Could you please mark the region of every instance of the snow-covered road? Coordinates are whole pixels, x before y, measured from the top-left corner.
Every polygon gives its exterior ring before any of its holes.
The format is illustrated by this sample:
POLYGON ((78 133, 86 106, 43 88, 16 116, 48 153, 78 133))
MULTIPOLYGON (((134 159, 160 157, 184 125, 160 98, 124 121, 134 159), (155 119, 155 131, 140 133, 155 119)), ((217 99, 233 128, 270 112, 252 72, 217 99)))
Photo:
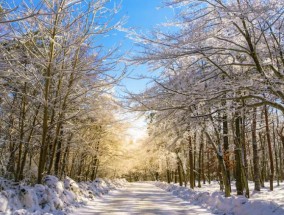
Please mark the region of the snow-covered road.
POLYGON ((102 214, 115 215, 130 215, 134 214, 145 215, 155 214, 172 215, 199 215, 197 214, 207 215, 212 214, 207 210, 198 206, 191 205, 187 202, 181 200, 153 185, 148 183, 129 183, 124 189, 120 190, 113 191, 109 194, 88 203, 88 205, 78 209, 73 212, 72 215, 90 215, 92 214, 97 215, 102 214))

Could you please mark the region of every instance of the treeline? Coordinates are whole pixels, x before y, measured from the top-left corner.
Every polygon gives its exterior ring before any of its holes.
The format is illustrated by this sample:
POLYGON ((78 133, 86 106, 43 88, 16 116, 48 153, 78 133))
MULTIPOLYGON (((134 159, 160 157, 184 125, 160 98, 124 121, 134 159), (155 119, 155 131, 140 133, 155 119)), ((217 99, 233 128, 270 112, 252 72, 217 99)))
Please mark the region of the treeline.
POLYGON ((53 174, 61 178, 67 175, 77 180, 92 180, 96 177, 102 162, 109 158, 110 150, 116 147, 121 138, 116 132, 122 132, 123 128, 121 125, 111 126, 117 120, 114 111, 118 108, 109 92, 119 78, 107 73, 114 68, 116 63, 113 59, 113 50, 106 52, 99 42, 109 31, 116 27, 108 24, 115 10, 106 10, 106 1, 68 1, 64 0, 56 1, 40 1, 36 5, 26 4, 13 9, 6 5, 2 5, 1 14, 0 47, 1 51, 0 58, 0 161, 0 175, 17 181, 25 179, 31 182, 41 183, 43 177, 47 174, 53 174), (111 142, 109 137, 114 137, 111 142))
POLYGON ((179 131, 183 134, 179 137, 176 137, 176 133, 170 130, 165 131, 162 127, 157 128, 155 122, 152 126, 155 131, 149 138, 147 144, 153 145, 151 151, 147 151, 152 155, 144 155, 143 159, 144 163, 133 172, 127 176, 131 180, 161 180, 178 183, 182 186, 196 187, 200 187, 204 184, 209 183, 213 180, 219 181, 221 190, 226 192, 229 197, 232 184, 236 183, 237 193, 249 197, 249 192, 248 181, 254 181, 255 186, 254 190, 258 191, 265 186, 263 182, 270 182, 270 190, 284 180, 284 170, 283 166, 284 162, 283 152, 284 144, 283 123, 280 118, 279 113, 267 110, 268 108, 263 107, 250 111, 246 111, 244 115, 236 117, 232 112, 225 122, 220 116, 214 116, 213 119, 216 123, 210 125, 210 132, 206 131, 203 126, 197 125, 187 131, 179 131), (148 164, 153 158, 154 153, 158 161, 148 164))
POLYGON ((283 148, 284 76, 283 39, 284 1, 249 1, 236 0, 222 1, 212 0, 208 1, 190 0, 173 1, 166 2, 166 5, 176 9, 177 15, 175 20, 167 24, 169 30, 157 30, 150 36, 134 35, 142 48, 142 54, 133 57, 132 61, 137 64, 147 63, 153 70, 158 69, 159 73, 156 77, 152 77, 153 83, 144 93, 128 96, 135 111, 142 111, 149 115, 149 139, 155 146, 155 150, 166 149, 167 153, 161 153, 165 160, 160 164, 159 171, 169 182, 174 180, 193 188, 213 179, 219 179, 221 189, 225 191, 226 196, 231 196, 231 182, 236 181, 237 194, 244 194, 249 197, 248 181, 253 180, 255 184, 255 190, 260 190, 265 181, 270 181, 270 190, 273 190, 273 181, 277 179, 278 185, 283 179, 283 162, 284 152, 283 148), (170 153, 170 159, 166 157, 170 153))

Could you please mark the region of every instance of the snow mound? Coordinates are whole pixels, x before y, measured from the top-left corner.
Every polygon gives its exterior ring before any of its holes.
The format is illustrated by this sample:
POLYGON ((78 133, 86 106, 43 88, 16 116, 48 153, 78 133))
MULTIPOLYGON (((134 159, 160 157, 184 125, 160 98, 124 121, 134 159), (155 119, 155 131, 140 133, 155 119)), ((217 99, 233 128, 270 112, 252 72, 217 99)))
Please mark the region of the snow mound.
POLYGON ((67 176, 62 182, 56 176, 48 175, 43 180, 43 184, 37 184, 33 186, 28 185, 23 182, 17 183, 0 177, 0 214, 23 215, 48 215, 52 214, 59 215, 63 215, 72 211, 75 207, 79 207, 86 204, 88 201, 106 194, 111 190, 123 187, 128 182, 124 179, 116 179, 112 180, 99 178, 91 182, 82 182, 78 183, 67 176))
POLYGON ((225 198, 222 192, 213 192, 211 193, 203 191, 196 191, 189 188, 183 187, 177 185, 171 184, 164 182, 153 182, 156 186, 168 192, 170 192, 174 195, 184 200, 189 202, 194 205, 199 205, 212 211, 217 214, 238 215, 255 215, 253 214, 262 215, 284 215, 284 198, 283 200, 283 204, 280 205, 275 202, 271 201, 248 199, 242 196, 233 196, 225 198))

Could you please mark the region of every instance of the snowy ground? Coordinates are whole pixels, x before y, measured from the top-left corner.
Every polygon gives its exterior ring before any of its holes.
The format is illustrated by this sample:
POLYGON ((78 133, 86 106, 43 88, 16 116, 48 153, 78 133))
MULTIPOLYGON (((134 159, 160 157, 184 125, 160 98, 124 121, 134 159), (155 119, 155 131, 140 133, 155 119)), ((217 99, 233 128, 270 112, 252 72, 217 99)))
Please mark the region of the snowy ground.
MULTIPOLYGON (((202 188, 195 188, 194 191, 185 187, 181 187, 175 184, 170 184, 163 182, 154 182, 152 183, 164 190, 169 192, 173 195, 178 197, 188 202, 188 204, 198 205, 208 209, 216 214, 237 215, 284 215, 284 185, 283 183, 278 186, 277 187, 275 183, 274 191, 269 191, 267 182, 266 186, 268 187, 262 189, 260 192, 256 192, 252 191, 250 200, 242 196, 235 196, 236 192, 232 184, 232 196, 228 198, 224 197, 223 193, 219 192, 219 186, 217 182, 213 182, 212 184, 202 185, 202 188)), ((250 186, 250 190, 253 190, 253 184, 251 181, 250 186)))
POLYGON ((120 190, 111 191, 109 195, 106 195, 101 198, 96 199, 87 203, 87 205, 74 211, 71 215, 89 215, 94 214, 98 215, 102 214, 115 215, 149 215, 153 214, 162 215, 209 215, 214 214, 205 209, 200 206, 196 205, 191 205, 184 201, 171 195, 170 193, 166 192, 150 183, 129 183, 126 187, 120 190))
MULTIPOLYGON (((44 180, 44 184, 31 186, 24 184, 20 184, 0 178, 0 214, 23 215, 63 215, 67 214, 74 215, 108 214, 121 215, 148 215, 152 214, 177 215, 208 215, 212 214, 225 215, 284 215, 284 182, 278 186, 275 185, 274 192, 265 187, 259 192, 252 191, 250 199, 240 196, 236 196, 233 184, 232 197, 225 198, 222 192, 218 191, 219 187, 218 183, 214 181, 211 185, 206 184, 199 188, 193 190, 173 184, 169 184, 164 182, 150 182, 128 183, 124 180, 120 179, 113 180, 101 179, 97 179, 91 182, 82 182, 78 183, 68 177, 63 181, 59 181, 55 176, 47 176, 44 180)), ((253 183, 250 183, 250 189, 253 190, 253 183)))
POLYGON ((53 214, 60 215, 64 215, 71 212, 76 208, 84 205, 88 202, 101 197, 109 193, 110 190, 114 190, 123 187, 127 182, 122 179, 109 180, 97 179, 95 181, 78 183, 67 177, 64 181, 60 181, 54 176, 45 176, 43 184, 38 184, 31 186, 24 183, 17 183, 6 179, 0 178, 0 215, 49 215, 53 214))

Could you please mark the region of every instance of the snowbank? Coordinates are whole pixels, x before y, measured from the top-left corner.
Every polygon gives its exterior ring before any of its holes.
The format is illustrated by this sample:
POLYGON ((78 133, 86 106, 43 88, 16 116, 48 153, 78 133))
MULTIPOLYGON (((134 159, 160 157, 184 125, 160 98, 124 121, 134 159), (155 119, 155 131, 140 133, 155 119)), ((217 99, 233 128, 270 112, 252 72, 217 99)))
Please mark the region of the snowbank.
MULTIPOLYGON (((179 185, 169 184, 165 182, 154 182, 155 185, 166 191, 170 192, 174 195, 186 201, 189 201, 191 204, 203 206, 205 208, 210 209, 214 213, 218 214, 239 215, 284 215, 284 198, 282 198, 282 202, 277 201, 277 203, 270 199, 265 197, 267 196, 265 192, 261 193, 262 197, 262 201, 259 197, 256 199, 252 198, 248 199, 242 196, 232 196, 228 198, 225 198, 222 192, 195 191, 189 188, 177 186, 179 185)), ((272 191, 279 195, 279 192, 283 192, 280 195, 284 196, 284 186, 282 186, 276 191, 272 191)))
POLYGON ((82 182, 78 183, 68 177, 63 181, 59 181, 57 177, 49 175, 44 178, 44 183, 31 186, 21 183, 17 183, 0 177, 0 214, 27 215, 47 215, 51 214, 62 215, 72 211, 72 208, 81 206, 90 200, 108 193, 110 190, 120 188, 127 183, 125 179, 106 180, 99 178, 91 182, 82 182))

